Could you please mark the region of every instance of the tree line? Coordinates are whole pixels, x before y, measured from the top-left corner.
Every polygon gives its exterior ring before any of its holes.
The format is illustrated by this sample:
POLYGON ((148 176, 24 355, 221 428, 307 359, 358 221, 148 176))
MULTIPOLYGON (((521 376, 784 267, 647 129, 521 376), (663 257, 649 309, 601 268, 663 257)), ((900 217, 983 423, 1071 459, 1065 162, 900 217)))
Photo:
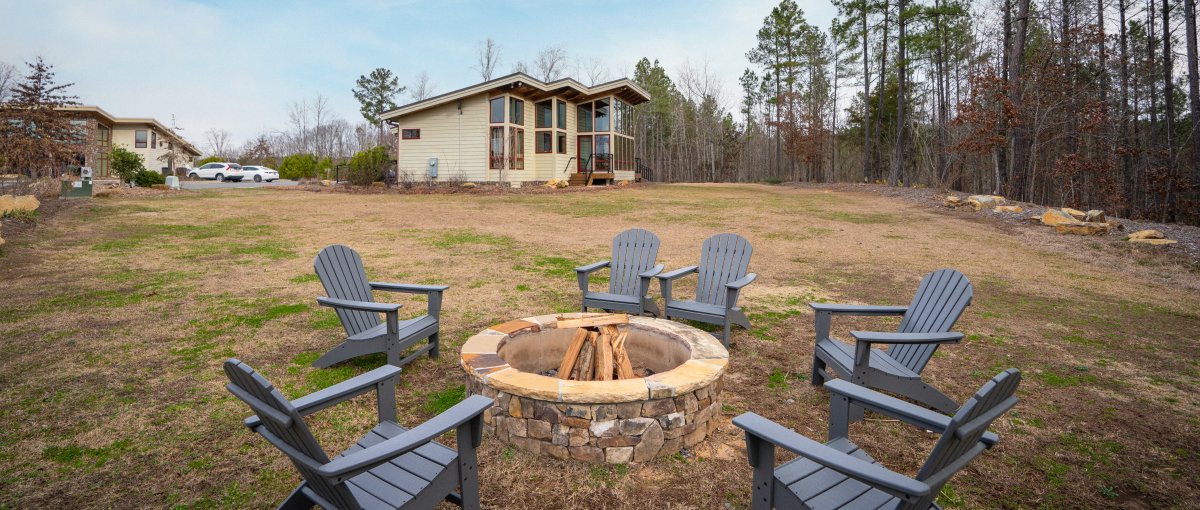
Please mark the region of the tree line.
POLYGON ((766 16, 746 59, 755 65, 740 76, 739 112, 726 110, 720 80, 703 67, 684 65, 672 77, 658 62, 643 58, 634 69, 633 79, 651 93, 653 100, 635 108, 638 155, 654 169, 654 179, 670 181, 747 181, 866 182, 944 187, 974 193, 997 193, 1019 200, 1081 208, 1103 208, 1129 217, 1200 223, 1200 91, 1198 87, 1195 0, 1057 0, 1040 5, 1024 0, 834 0, 838 14, 829 27, 813 26, 793 0, 783 0, 766 16))

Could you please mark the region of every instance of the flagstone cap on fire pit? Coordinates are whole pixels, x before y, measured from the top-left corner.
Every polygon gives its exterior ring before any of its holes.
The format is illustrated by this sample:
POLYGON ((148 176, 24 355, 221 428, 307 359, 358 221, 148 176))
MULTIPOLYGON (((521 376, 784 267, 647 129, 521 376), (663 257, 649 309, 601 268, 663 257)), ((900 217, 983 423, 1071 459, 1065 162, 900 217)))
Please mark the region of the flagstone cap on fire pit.
POLYGON ((471 337, 461 348, 461 365, 471 378, 496 390, 552 402, 569 403, 612 403, 640 401, 680 396, 712 384, 722 376, 728 363, 728 352, 714 336, 696 328, 668 320, 644 317, 629 317, 629 328, 648 332, 678 343, 687 349, 691 356, 676 367, 642 378, 602 381, 584 381, 564 380, 519 370, 506 362, 501 353, 506 343, 522 335, 556 329, 558 318, 580 318, 602 314, 567 313, 528 317, 493 326, 471 337))

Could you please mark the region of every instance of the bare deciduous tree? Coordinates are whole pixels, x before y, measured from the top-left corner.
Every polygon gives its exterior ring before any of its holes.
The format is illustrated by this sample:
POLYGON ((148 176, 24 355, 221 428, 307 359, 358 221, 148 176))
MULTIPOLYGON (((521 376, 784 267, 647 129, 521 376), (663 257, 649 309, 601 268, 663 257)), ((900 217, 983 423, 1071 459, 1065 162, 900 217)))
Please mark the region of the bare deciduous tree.
POLYGON ((206 148, 211 155, 217 156, 223 158, 231 156, 230 152, 233 148, 232 146, 231 135, 228 131, 223 129, 211 128, 204 133, 206 148))
POLYGON ((563 48, 556 46, 552 46, 546 48, 539 52, 534 61, 534 66, 538 78, 545 82, 553 81, 560 78, 564 71, 567 63, 567 53, 563 48))
POLYGON ((422 71, 415 76, 413 84, 408 88, 410 96, 414 101, 420 101, 428 98, 432 96, 436 87, 436 83, 432 82, 430 77, 426 71, 422 71))
POLYGON ((576 61, 576 72, 578 78, 587 80, 589 87, 605 81, 609 79, 610 74, 610 70, 606 63, 601 59, 596 57, 590 57, 586 59, 581 59, 576 61))
POLYGON ((485 40, 480 42, 478 53, 477 67, 475 67, 484 82, 492 79, 494 71, 500 60, 500 46, 493 38, 489 37, 485 40))
POLYGON ((12 91, 20 77, 15 66, 6 62, 0 62, 0 103, 11 99, 12 91))
POLYGON ((529 74, 529 69, 528 65, 523 61, 518 61, 513 64, 511 72, 516 73, 522 73, 529 74))

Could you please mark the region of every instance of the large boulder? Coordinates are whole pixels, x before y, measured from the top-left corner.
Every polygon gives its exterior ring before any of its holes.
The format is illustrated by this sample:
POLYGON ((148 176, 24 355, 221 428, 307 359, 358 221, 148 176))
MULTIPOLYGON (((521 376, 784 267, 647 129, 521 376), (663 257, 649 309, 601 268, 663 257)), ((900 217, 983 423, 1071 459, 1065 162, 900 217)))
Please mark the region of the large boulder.
POLYGON ((1165 239, 1166 237, 1162 232, 1157 230, 1148 229, 1146 230, 1141 230, 1131 233, 1128 237, 1130 241, 1136 240, 1165 239))
POLYGON ((993 211, 997 212, 1010 213, 1020 213, 1023 211, 1022 206, 1016 205, 1009 206, 1005 205, 993 207, 993 211))
POLYGON ((966 205, 966 204, 961 198, 956 195, 950 195, 944 198, 943 205, 946 207, 955 208, 960 207, 966 205))
POLYGON ((1103 223, 1107 222, 1106 218, 1102 210, 1088 210, 1083 221, 1090 222, 1099 222, 1103 223))
POLYGON ((967 203, 971 205, 974 210, 979 211, 986 207, 989 208, 1005 204, 1006 200, 1003 196, 993 195, 973 195, 968 197, 967 203))
POLYGON ((0 216, 2 216, 10 210, 14 209, 15 199, 13 195, 9 195, 0 195, 0 216))
POLYGON ((1066 212, 1054 209, 1047 209, 1041 217, 1041 222, 1045 225, 1053 226, 1070 223, 1079 222, 1075 218, 1066 212))
POLYGON ((1061 211, 1071 216, 1078 221, 1086 221, 1087 213, 1074 209, 1066 207, 1062 207, 1061 211))
POLYGON ((40 206, 39 200, 33 195, 16 196, 13 205, 13 209, 18 209, 32 211, 36 211, 40 206))
POLYGON ((1106 223, 1092 223, 1075 221, 1077 222, 1062 223, 1054 225, 1055 231, 1061 234, 1087 235, 1089 236, 1104 235, 1108 233, 1111 227, 1106 223))
POLYGON ((1136 244, 1157 245, 1165 245, 1174 244, 1178 242, 1178 241, 1170 239, 1162 239, 1146 238, 1134 239, 1130 238, 1128 242, 1136 244))

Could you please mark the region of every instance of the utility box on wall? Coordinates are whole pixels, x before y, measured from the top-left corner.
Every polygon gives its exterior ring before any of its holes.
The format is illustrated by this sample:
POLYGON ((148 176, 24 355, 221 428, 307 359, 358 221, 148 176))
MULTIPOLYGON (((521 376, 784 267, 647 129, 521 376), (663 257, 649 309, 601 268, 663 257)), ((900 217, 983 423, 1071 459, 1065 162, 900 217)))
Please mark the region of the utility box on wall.
POLYGON ((438 175, 438 157, 430 157, 428 161, 427 177, 432 178, 436 178, 438 175))

